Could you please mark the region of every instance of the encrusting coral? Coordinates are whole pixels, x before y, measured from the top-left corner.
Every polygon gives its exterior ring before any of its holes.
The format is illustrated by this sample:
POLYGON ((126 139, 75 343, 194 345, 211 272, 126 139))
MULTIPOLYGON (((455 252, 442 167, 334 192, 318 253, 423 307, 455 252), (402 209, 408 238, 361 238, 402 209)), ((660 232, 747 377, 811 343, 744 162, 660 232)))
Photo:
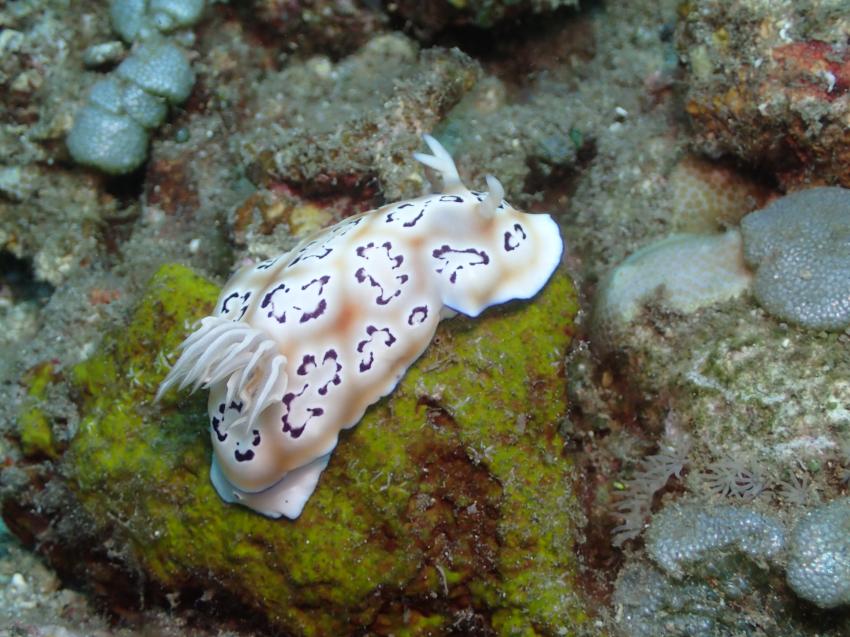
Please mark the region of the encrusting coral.
POLYGON ((787 570, 788 582, 797 594, 822 608, 833 608, 850 603, 850 499, 845 497, 829 503, 807 513, 797 524, 791 534, 787 570))
POLYGON ((798 191, 776 200, 765 208, 747 215, 741 225, 746 260, 756 269, 754 293, 761 306, 774 316, 811 329, 842 330, 850 325, 850 190, 837 187, 821 187, 798 191))
MULTIPOLYGON (((741 630, 730 630, 730 626, 746 626, 748 614, 739 610, 750 605, 761 606, 771 603, 770 617, 756 615, 762 634, 805 635, 810 608, 791 602, 794 594, 822 609, 837 608, 850 602, 848 535, 850 524, 850 499, 843 497, 798 516, 790 525, 785 522, 786 516, 750 504, 732 506, 694 499, 668 506, 654 517, 647 534, 647 553, 656 566, 641 562, 631 562, 620 576, 614 598, 622 610, 622 634, 631 636, 660 634, 668 626, 693 627, 687 634, 738 634, 741 630), (641 581, 653 583, 650 590, 637 584, 641 581), (776 604, 783 597, 790 603, 776 604)), ((822 634, 846 634, 847 620, 836 613, 834 631, 822 634)))
POLYGON ((724 553, 730 552, 743 554, 754 560, 767 560, 775 558, 786 546, 786 532, 782 523, 774 518, 743 507, 727 506, 705 507, 697 504, 667 506, 654 518, 647 534, 647 551, 652 559, 668 573, 675 577, 683 577, 689 565, 710 560, 719 560, 724 553))
POLYGON ((670 203, 670 223, 675 232, 698 233, 713 233, 737 226, 744 215, 762 206, 767 200, 768 190, 731 167, 721 164, 713 163, 701 158, 688 155, 678 162, 667 178, 670 203))
POLYGON ((637 251, 612 270, 600 285, 593 309, 592 332, 595 346, 602 352, 616 347, 618 337, 639 315, 644 305, 653 302, 666 309, 686 314, 695 312, 701 308, 737 297, 749 288, 752 276, 743 261, 740 233, 736 230, 730 230, 723 234, 703 235, 675 235, 651 244, 637 251))

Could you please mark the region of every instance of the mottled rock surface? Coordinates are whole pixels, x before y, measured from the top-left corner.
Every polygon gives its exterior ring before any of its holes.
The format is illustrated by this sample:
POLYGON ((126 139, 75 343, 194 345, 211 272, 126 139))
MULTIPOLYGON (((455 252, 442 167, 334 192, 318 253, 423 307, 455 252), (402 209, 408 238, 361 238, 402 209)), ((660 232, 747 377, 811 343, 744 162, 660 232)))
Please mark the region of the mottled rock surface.
POLYGON ((693 147, 714 157, 730 154, 775 173, 782 185, 792 189, 806 183, 850 185, 848 153, 850 137, 846 124, 850 109, 850 49, 846 46, 850 27, 841 4, 830 0, 762 2, 758 0, 727 2, 723 0, 700 0, 681 4, 677 40, 678 49, 686 64, 685 107, 693 126, 693 147))

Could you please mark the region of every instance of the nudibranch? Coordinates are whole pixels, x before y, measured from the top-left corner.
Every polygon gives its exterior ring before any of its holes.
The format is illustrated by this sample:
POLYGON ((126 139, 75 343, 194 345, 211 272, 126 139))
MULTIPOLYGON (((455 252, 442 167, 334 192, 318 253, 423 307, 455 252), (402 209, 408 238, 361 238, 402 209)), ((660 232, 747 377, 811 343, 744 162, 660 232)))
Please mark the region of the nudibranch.
POLYGON ((563 246, 557 223, 548 215, 519 212, 503 200, 503 187, 495 177, 487 176, 488 193, 470 191, 463 185, 452 157, 433 136, 425 136, 432 155, 416 153, 413 157, 442 175, 444 192, 392 204, 348 218, 304 240, 290 252, 237 271, 223 288, 214 310, 183 343, 181 355, 159 388, 158 398, 172 386, 209 389, 208 409, 213 450, 211 479, 222 500, 243 504, 269 517, 297 518, 315 488, 342 430, 355 426, 370 405, 393 390, 409 366, 425 351, 441 319, 460 313, 474 317, 490 306, 511 300, 529 298, 542 288, 560 262, 563 246))

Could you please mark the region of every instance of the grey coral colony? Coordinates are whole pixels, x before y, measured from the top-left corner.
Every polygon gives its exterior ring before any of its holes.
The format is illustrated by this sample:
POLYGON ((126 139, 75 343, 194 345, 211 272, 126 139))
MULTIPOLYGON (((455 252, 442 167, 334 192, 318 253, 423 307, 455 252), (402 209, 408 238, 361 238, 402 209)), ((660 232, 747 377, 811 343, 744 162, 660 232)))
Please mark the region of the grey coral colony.
POLYGON ((125 41, 132 45, 131 52, 114 71, 93 85, 84 104, 77 114, 66 141, 71 157, 79 163, 93 167, 110 174, 123 174, 131 172, 143 164, 147 156, 150 133, 164 122, 170 108, 183 103, 191 92, 195 78, 185 51, 178 43, 186 30, 198 21, 204 8, 204 0, 114 0, 111 5, 111 16, 113 27, 125 41))

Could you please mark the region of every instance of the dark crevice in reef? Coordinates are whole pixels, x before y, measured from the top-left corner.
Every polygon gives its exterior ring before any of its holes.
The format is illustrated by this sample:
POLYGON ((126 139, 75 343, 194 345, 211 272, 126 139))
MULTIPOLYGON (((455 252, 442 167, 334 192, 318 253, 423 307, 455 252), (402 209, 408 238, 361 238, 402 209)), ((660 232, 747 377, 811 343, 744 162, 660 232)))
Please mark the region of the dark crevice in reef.
POLYGON ((17 301, 25 301, 46 302, 53 293, 53 286, 45 282, 39 281, 35 278, 31 262, 17 257, 7 251, 0 251, 0 299, 4 296, 10 296, 17 301))
POLYGON ((784 191, 775 174, 763 165, 753 165, 733 156, 728 155, 724 155, 716 159, 710 158, 705 158, 713 164, 724 168, 761 187, 770 192, 782 192, 784 191))
POLYGON ((543 15, 523 15, 505 18, 489 29, 470 24, 449 26, 439 30, 414 24, 397 16, 393 18, 392 26, 419 41, 426 47, 457 48, 482 64, 486 72, 491 73, 516 90, 527 86, 542 74, 560 69, 570 59, 590 60, 595 54, 595 45, 589 13, 570 8, 565 8, 543 15))
POLYGON ((583 138, 577 131, 571 142, 576 144, 576 160, 574 164, 564 165, 558 165, 533 159, 529 164, 529 172, 523 185, 523 192, 530 193, 539 193, 540 199, 529 206, 529 212, 565 212, 568 208, 568 202, 573 196, 579 184, 579 178, 595 157, 597 152, 595 140, 591 138, 583 138))
POLYGON ((141 628, 148 624, 149 611, 156 613, 166 607, 173 614, 178 615, 194 629, 244 631, 276 637, 285 637, 263 619, 263 615, 246 606, 235 597, 224 593, 214 585, 205 586, 203 582, 188 582, 177 589, 166 589, 146 579, 130 554, 113 552, 114 544, 97 541, 95 537, 120 537, 125 531, 117 527, 104 531, 95 529, 93 521, 76 506, 65 507, 62 512, 42 510, 36 503, 44 489, 33 484, 33 503, 27 505, 8 497, 3 503, 2 517, 10 531, 30 550, 36 550, 48 560, 66 587, 90 593, 100 610, 117 626, 141 628), (72 536, 78 539, 72 546, 59 538, 72 536), (216 595, 211 595, 210 590, 218 590, 216 595))
POLYGON ((143 164, 141 167, 129 174, 109 177, 104 184, 106 192, 116 198, 122 208, 131 205, 139 200, 144 190, 146 171, 146 164, 143 164))

